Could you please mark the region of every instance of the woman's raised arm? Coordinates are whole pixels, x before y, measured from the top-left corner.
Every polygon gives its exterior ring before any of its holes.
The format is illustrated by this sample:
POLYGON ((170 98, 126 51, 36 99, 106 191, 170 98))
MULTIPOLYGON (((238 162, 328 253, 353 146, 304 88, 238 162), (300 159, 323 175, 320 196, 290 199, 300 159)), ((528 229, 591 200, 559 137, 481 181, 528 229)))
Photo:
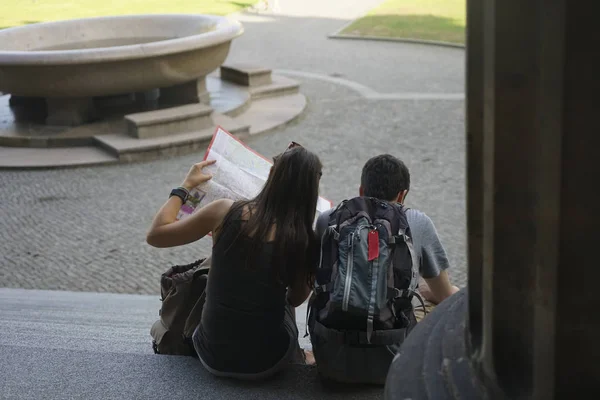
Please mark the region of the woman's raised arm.
MULTIPOLYGON (((177 196, 171 196, 155 216, 147 236, 147 243, 152 246, 161 248, 178 246, 190 243, 200 239, 219 226, 232 205, 234 201, 227 199, 217 200, 198 210, 187 218, 177 221, 176 217, 182 205, 182 199, 177 196)), ((189 191, 212 177, 201 170, 206 166, 213 164, 215 161, 205 161, 193 165, 181 186, 189 191)))

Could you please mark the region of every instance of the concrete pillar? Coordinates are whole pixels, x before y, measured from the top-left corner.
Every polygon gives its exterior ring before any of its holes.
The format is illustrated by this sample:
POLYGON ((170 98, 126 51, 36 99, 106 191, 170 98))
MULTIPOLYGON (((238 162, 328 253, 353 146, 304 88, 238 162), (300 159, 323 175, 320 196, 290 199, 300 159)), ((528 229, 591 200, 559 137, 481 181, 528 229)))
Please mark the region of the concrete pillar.
POLYGON ((158 89, 153 89, 146 91, 142 92, 138 92, 134 94, 136 105, 146 111, 151 110, 156 110, 159 106, 159 100, 162 92, 158 89))
MULTIPOLYGON (((468 178, 482 180, 468 183, 470 188, 482 187, 469 193, 470 204, 479 215, 469 219, 470 267, 477 269, 476 263, 482 262, 481 281, 470 282, 471 292, 482 287, 479 311, 473 302, 469 315, 472 358, 484 381, 490 381, 510 398, 552 399, 568 395, 574 398, 588 388, 600 387, 595 381, 600 375, 600 352, 597 339, 600 335, 600 301, 595 292, 595 282, 600 282, 597 258, 591 248, 600 241, 597 227, 600 223, 599 194, 590 176, 600 176, 600 165, 596 161, 600 140, 597 118, 599 82, 597 72, 600 68, 597 46, 599 36, 590 17, 593 12, 592 1, 521 2, 517 0, 485 1, 481 16, 483 23, 483 52, 469 51, 469 64, 474 75, 469 77, 469 96, 483 86, 483 129, 476 129, 482 107, 475 102, 469 103, 468 118, 473 128, 469 158, 482 166, 482 179, 471 173, 468 178), (483 82, 476 80, 482 71, 483 82)), ((471 9, 479 7, 472 0, 471 9)))
POLYGON ((210 104, 210 96, 207 90, 205 77, 202 77, 197 80, 192 81, 170 87, 160 89, 160 103, 166 105, 177 105, 199 103, 210 104))
POLYGON ((600 192, 597 187, 600 175, 600 130, 598 121, 600 84, 599 30, 595 21, 595 9, 593 0, 538 2, 525 2, 518 0, 468 0, 467 118, 469 265, 469 299, 464 293, 454 296, 435 310, 412 332, 390 370, 386 390, 387 399, 420 398, 443 399, 458 398, 567 399, 600 397, 600 329, 599 264, 596 248, 600 242, 600 192), (403 379, 402 374, 418 379, 403 379))
POLYGON ((89 122, 95 118, 96 112, 94 105, 93 98, 89 97, 67 97, 63 98, 46 98, 47 111, 46 125, 65 126, 77 126, 89 122))

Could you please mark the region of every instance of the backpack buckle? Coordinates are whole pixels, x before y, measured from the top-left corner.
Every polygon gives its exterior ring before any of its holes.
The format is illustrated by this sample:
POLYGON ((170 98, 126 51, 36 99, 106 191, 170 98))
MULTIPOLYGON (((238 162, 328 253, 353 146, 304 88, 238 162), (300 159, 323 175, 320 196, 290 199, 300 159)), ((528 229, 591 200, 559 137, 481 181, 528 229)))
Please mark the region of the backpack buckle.
POLYGON ((398 234, 394 235, 389 238, 389 244, 406 243, 410 241, 410 237, 407 235, 401 230, 398 234))

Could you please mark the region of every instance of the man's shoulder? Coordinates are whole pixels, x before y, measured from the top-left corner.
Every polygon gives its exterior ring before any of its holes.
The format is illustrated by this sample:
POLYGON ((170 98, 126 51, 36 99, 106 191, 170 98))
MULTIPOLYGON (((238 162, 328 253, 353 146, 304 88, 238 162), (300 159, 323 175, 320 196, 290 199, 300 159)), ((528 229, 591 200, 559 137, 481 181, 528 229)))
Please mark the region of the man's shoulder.
POLYGON ((410 224, 411 220, 413 221, 417 221, 426 220, 431 221, 430 217, 427 214, 420 210, 413 208, 406 207, 405 209, 405 213, 410 224))
MULTIPOLYGON (((408 220, 409 224, 413 221, 413 223, 424 223, 422 222, 430 223, 431 221, 430 217, 425 213, 417 209, 413 208, 405 207, 404 210, 408 220)), ((317 225, 321 224, 328 225, 329 219, 331 214, 335 211, 336 207, 334 207, 321 213, 318 217, 317 221, 317 225)))
POLYGON ((426 236, 430 236, 435 230, 433 222, 429 216, 425 213, 417 209, 409 208, 405 210, 408 223, 413 235, 426 236))
POLYGON ((406 212, 408 222, 413 238, 423 246, 428 246, 434 243, 439 243, 439 236, 435 225, 432 219, 425 213, 419 210, 411 209, 406 212))

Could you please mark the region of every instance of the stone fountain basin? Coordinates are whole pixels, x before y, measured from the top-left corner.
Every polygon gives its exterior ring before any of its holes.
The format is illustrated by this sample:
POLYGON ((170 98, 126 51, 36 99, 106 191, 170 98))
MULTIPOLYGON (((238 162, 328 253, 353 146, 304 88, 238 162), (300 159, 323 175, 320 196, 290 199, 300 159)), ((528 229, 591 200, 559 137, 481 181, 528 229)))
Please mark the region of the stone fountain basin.
POLYGON ((93 97, 145 91, 151 89, 169 87, 200 79, 220 66, 225 61, 232 40, 243 33, 242 25, 238 22, 225 17, 204 15, 167 14, 163 15, 138 15, 90 18, 35 24, 0 31, 0 91, 17 96, 32 97, 93 97))

